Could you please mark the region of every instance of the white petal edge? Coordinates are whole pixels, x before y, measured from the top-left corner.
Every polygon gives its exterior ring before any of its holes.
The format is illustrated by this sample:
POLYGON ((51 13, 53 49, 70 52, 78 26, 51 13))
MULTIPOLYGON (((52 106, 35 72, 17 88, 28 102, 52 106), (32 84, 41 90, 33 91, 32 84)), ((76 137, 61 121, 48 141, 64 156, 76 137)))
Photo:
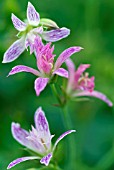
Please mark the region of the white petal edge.
POLYGON ((34 88, 36 92, 36 95, 39 96, 40 94, 45 88, 49 80, 48 78, 43 78, 41 77, 36 79, 34 84, 34 88))
POLYGON ((42 34, 42 38, 47 41, 51 42, 55 42, 67 37, 70 33, 70 30, 64 27, 62 28, 61 28, 49 31, 44 31, 42 34))
POLYGON ((8 63, 13 61, 19 57, 23 52, 25 49, 25 40, 23 36, 22 38, 14 42, 4 54, 4 55, 2 63, 8 63))
POLYGON ((61 53, 56 61, 54 68, 54 70, 57 70, 62 64, 63 63, 70 57, 72 56, 70 55, 74 55, 73 54, 78 52, 82 50, 83 48, 79 46, 73 46, 75 47, 71 47, 65 50, 61 53))
POLYGON ((56 140, 56 141, 53 148, 53 153, 57 145, 63 138, 69 134, 73 133, 71 132, 76 132, 76 130, 69 130, 65 132, 56 140))
POLYGON ((112 107, 113 105, 113 103, 106 97, 107 96, 102 93, 97 91, 90 92, 88 91, 81 91, 83 92, 75 93, 72 95, 75 97, 86 96, 95 97, 103 101, 108 104, 108 106, 112 107))
POLYGON ((40 72, 39 72, 36 70, 30 67, 22 65, 18 65, 14 67, 13 67, 11 71, 9 72, 8 76, 16 74, 22 72, 28 72, 33 74, 37 76, 40 76, 40 72))
POLYGON ((43 157, 40 161, 40 163, 46 165, 44 166, 48 166, 50 161, 52 157, 52 153, 49 153, 49 154, 43 157))
POLYGON ((29 2, 28 1, 27 12, 27 18, 30 25, 34 26, 38 26, 39 22, 40 22, 40 18, 39 14, 36 10, 34 6, 29 2))
POLYGON ((25 31, 27 27, 27 25, 17 17, 12 13, 11 17, 12 21, 13 24, 16 29, 21 32, 21 31, 25 31))
POLYGON ((56 74, 62 77, 68 78, 68 71, 63 68, 61 68, 57 69, 57 70, 52 73, 55 74, 56 74))
POLYGON ((13 161, 8 165, 7 169, 9 169, 20 163, 28 160, 41 159, 40 157, 32 156, 28 157, 25 157, 19 158, 13 161))

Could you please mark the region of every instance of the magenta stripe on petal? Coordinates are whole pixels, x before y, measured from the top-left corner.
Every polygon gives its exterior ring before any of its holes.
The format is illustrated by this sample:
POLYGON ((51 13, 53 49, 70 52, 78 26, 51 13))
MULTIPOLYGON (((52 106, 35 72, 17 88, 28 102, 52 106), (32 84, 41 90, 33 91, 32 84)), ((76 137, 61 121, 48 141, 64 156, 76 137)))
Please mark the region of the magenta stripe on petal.
POLYGON ((40 78, 42 77, 38 78, 35 80, 35 84, 34 89, 35 87, 36 95, 39 96, 40 94, 40 92, 42 92, 46 86, 48 82, 49 79, 47 78, 40 78))
POLYGON ((70 33, 70 30, 64 27, 62 28, 61 28, 49 31, 44 31, 42 34, 42 38, 47 41, 54 42, 55 42, 67 37, 70 33))
POLYGON ((27 26, 26 24, 17 17, 12 13, 12 14, 11 18, 14 26, 18 31, 25 31, 27 26))
POLYGON ((43 133, 47 133, 47 134, 51 139, 51 134, 50 134, 48 122, 45 116, 45 114, 41 107, 40 107, 36 110, 35 115, 35 119, 34 117, 35 121, 35 124, 36 128, 39 133, 43 131, 45 132, 43 133))
POLYGON ((29 136, 29 132, 25 130, 20 127, 20 124, 16 123, 13 122, 11 126, 11 128, 12 134, 15 140, 18 141, 21 145, 26 146, 27 146, 29 141, 28 141, 27 137, 29 136))
POLYGON ((35 156, 31 156, 29 157, 25 157, 19 158, 13 161, 8 165, 7 169, 9 169, 22 162, 29 160, 40 159, 40 158, 35 156))
POLYGON ((19 57, 20 54, 21 56, 21 54, 25 49, 25 41, 23 37, 22 38, 14 42, 5 53, 4 56, 2 63, 8 63, 13 61, 19 57))
POLYGON ((52 73, 55 74, 56 74, 63 77, 68 78, 68 71, 63 68, 61 68, 57 69, 57 70, 52 73))
POLYGON ((70 130, 65 132, 64 132, 57 140, 54 145, 53 150, 54 151, 57 145, 63 138, 69 134, 73 133, 71 132, 76 132, 76 130, 70 130))
POLYGON ((22 65, 18 65, 18 66, 13 67, 11 71, 9 72, 8 76, 18 73, 23 72, 29 72, 37 76, 41 75, 40 74, 38 71, 30 67, 22 65))
POLYGON ((40 22, 40 18, 39 14, 35 9, 33 5, 29 2, 28 1, 27 13, 27 17, 29 24, 34 26, 38 26, 39 22, 40 22))
POLYGON ((50 161, 52 157, 52 153, 49 153, 47 156, 43 157, 40 161, 40 163, 45 165, 48 166, 50 161))
POLYGON ((84 48, 80 47, 76 46, 78 47, 71 47, 62 52, 58 58, 55 64, 54 68, 55 70, 59 68, 62 64, 63 63, 64 63, 66 59, 67 59, 72 55, 77 52, 78 52, 82 49, 84 48))
POLYGON ((113 106, 113 103, 106 97, 107 96, 101 93, 102 92, 95 91, 91 92, 87 91, 82 91, 82 92, 74 94, 74 97, 82 96, 86 96, 95 97, 100 99, 106 103, 111 107, 113 106))

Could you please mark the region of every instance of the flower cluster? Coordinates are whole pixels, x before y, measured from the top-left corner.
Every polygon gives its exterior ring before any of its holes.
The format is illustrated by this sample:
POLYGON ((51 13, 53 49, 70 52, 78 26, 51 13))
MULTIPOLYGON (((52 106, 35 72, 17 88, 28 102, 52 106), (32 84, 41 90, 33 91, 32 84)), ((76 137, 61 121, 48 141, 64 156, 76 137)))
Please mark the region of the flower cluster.
POLYGON ((20 124, 12 122, 12 134, 15 139, 22 145, 26 147, 30 150, 34 152, 35 156, 31 156, 19 158, 10 163, 7 169, 9 169, 15 166, 15 165, 28 160, 39 159, 41 164, 45 164, 47 167, 53 155, 55 149, 60 140, 61 140, 67 135, 73 132, 75 132, 75 130, 70 130, 62 134, 56 141, 53 147, 52 146, 51 141, 54 136, 55 135, 51 135, 50 132, 48 122, 43 111, 41 107, 40 107, 36 110, 34 118, 35 124, 35 129, 32 125, 32 130, 29 132, 25 130, 20 127, 20 124))
POLYGON ((40 77, 35 80, 35 82, 34 86, 37 96, 39 96, 41 91, 45 88, 47 84, 50 80, 56 74, 60 76, 68 78, 68 71, 63 68, 61 68, 62 63, 67 59, 73 54, 80 51, 83 48, 79 47, 75 46, 76 47, 71 47, 62 52, 54 64, 54 59, 55 55, 53 53, 54 47, 55 46, 51 47, 51 43, 49 43, 45 45, 42 42, 41 38, 37 37, 36 37, 35 41, 34 45, 35 44, 36 63, 38 68, 38 70, 36 70, 32 68, 22 65, 15 66, 9 73, 9 75, 12 75, 21 72, 29 72, 37 76, 38 77, 40 77))
POLYGON ((81 64, 75 72, 75 66, 71 59, 67 59, 66 62, 69 72, 69 76, 66 92, 67 94, 74 98, 75 97, 87 96, 99 98, 100 99, 107 103, 110 107, 113 106, 112 102, 103 94, 100 92, 94 90, 95 85, 94 81, 95 77, 93 75, 90 79, 89 77, 89 73, 86 72, 84 75, 84 71, 91 66, 88 64, 81 64))
MULTIPOLYGON (((11 62, 18 58, 24 51, 26 49, 27 51, 29 46, 30 50, 30 54, 34 53, 36 59, 36 63, 37 69, 32 68, 28 66, 22 65, 18 65, 12 68, 12 69, 7 76, 13 75, 17 73, 24 72, 28 72, 33 74, 38 77, 35 80, 34 87, 37 97, 43 91, 48 84, 52 84, 56 83, 53 80, 56 75, 67 79, 66 87, 64 91, 66 99, 64 100, 70 100, 71 98, 75 98, 83 96, 92 96, 100 99, 107 103, 110 107, 114 104, 102 93, 94 90, 95 84, 94 80, 95 80, 94 76, 90 77, 88 73, 84 73, 86 69, 91 66, 88 64, 81 64, 75 71, 75 65, 70 58, 74 53, 80 52, 83 48, 79 46, 74 46, 69 48, 65 50, 58 56, 55 61, 54 47, 51 43, 60 40, 66 37, 70 34, 70 30, 64 27, 60 29, 55 22, 49 19, 44 18, 40 19, 40 15, 39 14, 34 7, 30 2, 28 2, 27 13, 27 20, 24 22, 22 21, 13 14, 12 15, 12 21, 15 28, 19 31, 18 35, 17 35, 19 39, 13 43, 5 53, 3 59, 3 63, 11 62), (61 64, 66 63, 67 69, 63 68, 61 64)), ((21 128, 19 124, 13 122, 11 126, 12 132, 14 139, 34 153, 34 156, 30 156, 19 158, 15 160, 9 164, 8 169, 9 169, 18 164, 24 161, 35 159, 40 159, 40 163, 47 166, 51 160, 56 147, 60 140, 70 133, 75 132, 75 130, 71 130, 67 131, 60 136, 57 140, 53 147, 51 142, 54 135, 51 135, 48 123, 44 113, 41 107, 39 107, 36 112, 34 117, 35 125, 35 129, 32 125, 32 130, 29 132, 21 128)), ((66 102, 62 107, 65 106, 66 102)))
POLYGON ((11 18, 14 26, 19 32, 17 36, 19 37, 19 40, 15 41, 4 54, 3 63, 6 63, 11 62, 18 58, 29 45, 31 53, 33 52, 34 42, 36 35, 41 37, 45 40, 47 41, 54 42, 66 37, 70 34, 70 30, 64 27, 63 28, 59 28, 55 22, 49 19, 44 19, 44 18, 40 20, 40 16, 38 12, 35 9, 33 5, 29 2, 28 1, 27 14, 27 20, 24 22, 22 21, 17 17, 13 14, 12 14, 11 18), (47 29, 50 28, 54 28, 53 30, 49 31, 47 29))

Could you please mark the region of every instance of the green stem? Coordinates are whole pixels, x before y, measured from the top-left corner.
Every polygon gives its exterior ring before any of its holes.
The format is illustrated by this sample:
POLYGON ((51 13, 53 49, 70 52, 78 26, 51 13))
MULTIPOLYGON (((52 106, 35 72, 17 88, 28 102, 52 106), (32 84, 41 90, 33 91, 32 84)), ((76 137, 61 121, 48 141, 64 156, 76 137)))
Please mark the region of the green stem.
MULTIPOLYGON (((51 84, 51 88, 53 92, 53 93, 57 99, 58 101, 60 106, 63 113, 61 114, 62 116, 63 121, 65 129, 67 130, 71 130, 73 128, 71 118, 68 112, 67 104, 69 103, 65 102, 65 103, 66 104, 62 103, 60 96, 61 95, 58 95, 56 88, 54 84, 51 84)), ((71 134, 68 138, 67 141, 68 139, 68 150, 67 155, 68 153, 67 158, 68 158, 67 161, 68 164, 67 165, 65 168, 65 170, 75 170, 76 154, 75 148, 76 148, 75 136, 71 134)))
MULTIPOLYGON (((74 170, 77 168, 75 167, 76 161, 76 144, 75 137, 72 133, 71 135, 69 135, 67 139, 68 143, 68 150, 67 154, 69 155, 67 155, 68 159, 67 157, 68 164, 66 168, 64 169, 67 170, 71 170, 69 169, 74 170)), ((71 118, 68 112, 68 109, 66 105, 65 107, 63 107, 61 108, 63 112, 62 114, 64 125, 66 130, 70 130, 73 129, 71 118)))
POLYGON ((56 88, 54 84, 50 84, 52 91, 54 95, 57 99, 60 105, 61 105, 61 102, 59 94, 57 92, 56 88))

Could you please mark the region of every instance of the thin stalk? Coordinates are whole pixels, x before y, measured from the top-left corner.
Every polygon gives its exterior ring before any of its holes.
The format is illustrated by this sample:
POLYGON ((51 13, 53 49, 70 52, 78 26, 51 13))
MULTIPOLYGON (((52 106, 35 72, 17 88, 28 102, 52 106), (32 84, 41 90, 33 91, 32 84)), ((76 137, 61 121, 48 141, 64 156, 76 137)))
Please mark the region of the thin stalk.
MULTIPOLYGON (((74 129, 73 128, 73 127, 70 115, 69 115, 67 106, 68 102, 65 102, 65 106, 62 102, 60 96, 57 92, 56 88, 54 84, 51 84, 51 88, 54 95, 57 99, 59 103, 60 107, 62 111, 62 117, 65 129, 68 130, 74 129)), ((67 162, 68 163, 67 166, 65 168, 65 170, 75 170, 76 154, 75 148, 76 148, 75 136, 72 134, 70 135, 69 136, 67 140, 68 140, 68 146, 67 159, 68 157, 67 162)))
POLYGON ((57 99, 60 105, 61 105, 61 102, 59 94, 57 92, 56 88, 54 84, 50 84, 52 91, 54 95, 57 99))
MULTIPOLYGON (((76 151, 75 147, 76 149, 76 144, 75 137, 72 133, 71 135, 69 135, 67 139, 68 143, 68 153, 67 157, 68 155, 68 159, 67 162, 68 160, 68 164, 65 169, 66 170, 74 170, 76 169, 75 164, 76 166, 76 151)), ((73 127, 70 115, 69 115, 67 106, 61 108, 63 113, 62 112, 62 116, 64 124, 66 130, 70 130, 74 128, 73 127)))

